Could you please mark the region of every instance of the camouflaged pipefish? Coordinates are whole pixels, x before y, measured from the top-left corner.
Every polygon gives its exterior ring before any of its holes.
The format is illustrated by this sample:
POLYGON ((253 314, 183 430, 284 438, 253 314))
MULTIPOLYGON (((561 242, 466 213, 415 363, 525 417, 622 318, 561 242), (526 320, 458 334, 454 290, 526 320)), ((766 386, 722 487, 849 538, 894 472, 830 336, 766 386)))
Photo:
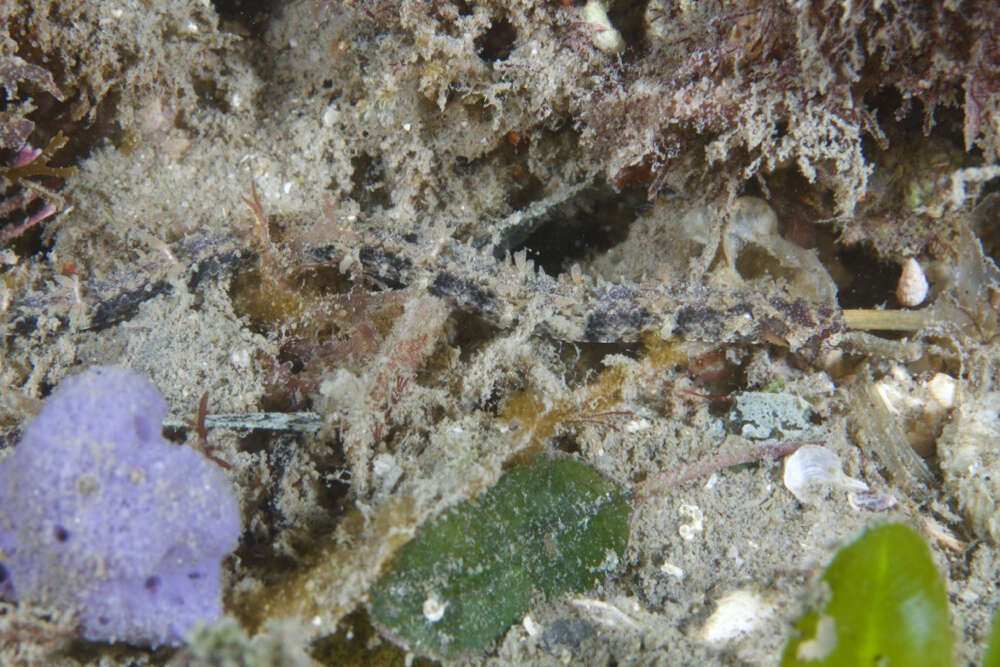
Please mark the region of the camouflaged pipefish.
MULTIPOLYGON (((538 270, 520 253, 498 261, 487 245, 478 249, 449 238, 438 244, 421 241, 415 234, 402 237, 380 230, 367 230, 361 243, 352 247, 326 246, 305 251, 305 262, 324 263, 342 260, 345 252, 359 260, 367 276, 393 287, 422 285, 432 294, 448 299, 459 308, 477 314, 502 329, 526 320, 533 321, 536 333, 569 342, 636 343, 646 333, 718 343, 769 342, 814 359, 845 330, 842 313, 837 307, 790 298, 778 287, 726 291, 699 284, 614 283, 585 276, 560 275, 557 279, 538 270)), ((128 279, 112 279, 87 286, 92 315, 87 329, 99 330, 129 318, 143 301, 173 290, 164 266, 123 270, 128 279)), ((192 258, 185 272, 185 283, 192 290, 213 279, 222 279, 250 263, 255 255, 225 239, 202 239, 180 255, 192 258)), ((28 333, 35 318, 25 313, 45 307, 38 295, 15 304, 15 332, 28 333)))
MULTIPOLYGON (((351 250, 368 276, 393 286, 424 284, 430 293, 450 300, 459 308, 479 314, 498 327, 507 328, 526 318, 534 320, 537 333, 570 342, 626 343, 639 341, 644 334, 655 330, 665 337, 676 337, 724 343, 757 342, 776 343, 813 358, 836 338, 845 328, 841 311, 836 307, 788 297, 779 287, 726 291, 698 284, 671 285, 627 282, 615 283, 588 277, 571 278, 564 274, 555 279, 538 270, 520 254, 509 260, 496 260, 488 248, 479 249, 448 239, 438 249, 411 236, 403 238, 379 230, 377 243, 365 244, 351 250)), ((331 259, 337 252, 328 247, 313 254, 316 259, 331 259)))

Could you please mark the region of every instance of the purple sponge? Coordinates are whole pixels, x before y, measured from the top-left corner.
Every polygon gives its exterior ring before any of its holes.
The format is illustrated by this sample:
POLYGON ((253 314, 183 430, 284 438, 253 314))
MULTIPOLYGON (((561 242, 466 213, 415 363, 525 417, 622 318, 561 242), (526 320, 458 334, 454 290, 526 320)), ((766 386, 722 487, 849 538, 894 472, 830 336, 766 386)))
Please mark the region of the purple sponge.
POLYGON ((37 417, 28 426, 20 443, 0 467, 0 544, 5 560, 0 565, 0 591, 23 601, 50 605, 77 613, 83 638, 94 641, 120 641, 144 645, 177 644, 199 622, 210 622, 222 615, 220 560, 236 546, 241 530, 237 501, 224 472, 195 450, 170 444, 161 437, 160 425, 168 406, 151 382, 129 370, 112 367, 94 367, 61 383, 37 417))

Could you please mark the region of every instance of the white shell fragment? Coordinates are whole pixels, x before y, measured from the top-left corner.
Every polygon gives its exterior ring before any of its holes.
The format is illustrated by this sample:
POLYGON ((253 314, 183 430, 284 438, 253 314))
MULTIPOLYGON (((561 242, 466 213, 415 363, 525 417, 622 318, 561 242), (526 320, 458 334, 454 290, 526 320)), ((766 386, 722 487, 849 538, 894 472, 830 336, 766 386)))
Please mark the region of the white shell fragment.
POLYGON ((740 589, 728 593, 718 601, 716 608, 700 630, 699 637, 701 641, 717 647, 750 634, 759 628, 774 615, 775 607, 763 594, 751 589, 740 589))
POLYGON ((927 297, 929 285, 923 270, 915 258, 909 258, 904 262, 896 291, 897 298, 901 305, 908 307, 915 307, 920 305, 927 297))
POLYGON ((581 597, 572 600, 571 604, 587 613, 590 618, 604 626, 616 629, 639 629, 639 625, 634 619, 617 606, 600 600, 581 597))
POLYGON ((681 504, 678 509, 678 514, 682 522, 678 528, 679 535, 686 541, 692 541, 704 531, 704 517, 702 511, 697 505, 687 504, 681 504))
POLYGON ((815 504, 822 500, 830 489, 843 489, 849 491, 866 492, 870 489, 867 484, 848 476, 842 471, 840 458, 831 450, 821 446, 805 445, 785 459, 784 480, 785 487, 803 504, 815 504))
POLYGON ((956 379, 944 373, 937 372, 925 385, 929 400, 928 408, 937 412, 943 412, 952 409, 955 404, 956 391, 958 383, 956 379))
POLYGON ((522 624, 527 634, 531 637, 536 637, 541 631, 541 629, 537 623, 533 620, 529 613, 523 617, 522 624))
POLYGON ((665 561, 660 567, 660 571, 680 581, 684 580, 686 573, 682 568, 674 564, 665 561))
POLYGON ((935 453, 935 444, 942 427, 955 403, 958 389, 958 380, 940 371, 925 381, 919 381, 901 366, 894 366, 888 374, 873 385, 875 393, 890 414, 889 418, 898 422, 911 446, 920 456, 925 458, 935 453))
POLYGON ((425 618, 431 623, 436 623, 442 619, 449 603, 445 602, 443 603, 433 595, 429 595, 425 600, 422 606, 422 611, 425 618))

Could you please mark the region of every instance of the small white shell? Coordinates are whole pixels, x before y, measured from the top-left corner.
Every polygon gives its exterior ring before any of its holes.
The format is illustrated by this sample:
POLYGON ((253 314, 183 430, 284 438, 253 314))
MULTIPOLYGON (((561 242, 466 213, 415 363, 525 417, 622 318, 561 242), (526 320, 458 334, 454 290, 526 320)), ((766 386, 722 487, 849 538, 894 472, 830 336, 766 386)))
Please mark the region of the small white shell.
POLYGON ((847 476, 841 469, 841 462, 836 453, 822 446, 804 445, 785 460, 784 481, 786 488, 803 504, 814 504, 822 499, 829 488, 839 488, 851 491, 866 491, 870 488, 865 483, 847 476))
POLYGON ((776 608, 768 596, 752 589, 738 589, 727 594, 717 601, 715 610, 706 621, 699 633, 699 638, 702 642, 719 647, 756 632, 774 615, 776 608))
POLYGON ((448 602, 442 603, 435 595, 431 594, 425 600, 422 606, 422 611, 425 618, 431 623, 436 623, 442 619, 449 604, 448 602))
POLYGON ((909 258, 904 262, 896 291, 897 298, 901 305, 908 307, 915 307, 920 305, 927 297, 929 286, 925 274, 917 260, 913 258, 909 258))
POLYGON ((704 531, 704 516, 701 510, 698 506, 689 504, 683 504, 678 507, 678 514, 683 523, 679 526, 678 531, 679 535, 686 541, 692 541, 704 531))
POLYGON ((929 397, 934 406, 928 405, 928 408, 937 411, 946 411, 952 409, 955 404, 956 392, 958 383, 956 379, 944 373, 938 372, 929 380, 924 384, 929 397))
POLYGON ((664 562, 660 567, 660 571, 680 581, 684 579, 686 574, 684 570, 678 566, 668 562, 664 562))
MULTIPOLYGON (((583 611, 593 620, 600 624, 613 629, 626 629, 633 630, 641 627, 635 620, 615 604, 611 604, 602 600, 580 597, 570 601, 573 606, 583 611)), ((639 611, 638 603, 633 603, 634 610, 639 611)))

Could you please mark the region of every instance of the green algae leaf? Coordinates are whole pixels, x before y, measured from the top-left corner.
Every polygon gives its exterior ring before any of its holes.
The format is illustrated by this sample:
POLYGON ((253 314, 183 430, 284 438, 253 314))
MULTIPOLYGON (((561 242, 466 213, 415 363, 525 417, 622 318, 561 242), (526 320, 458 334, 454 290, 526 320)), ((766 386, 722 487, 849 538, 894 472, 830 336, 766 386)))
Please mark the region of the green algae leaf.
POLYGON ((496 485, 475 499, 464 502, 422 527, 417 536, 398 551, 389 567, 370 591, 370 610, 385 634, 416 653, 438 657, 453 657, 481 651, 527 613, 534 594, 552 596, 591 589, 616 569, 628 541, 630 506, 623 489, 587 465, 569 458, 548 459, 504 473, 496 485))
POLYGON ((909 667, 951 665, 952 639, 947 596, 943 581, 932 560, 929 549, 917 533, 907 526, 888 524, 869 529, 861 537, 838 552, 821 579, 827 588, 825 608, 805 615, 796 625, 798 635, 787 644, 781 665, 905 665, 909 667))
POLYGON ((995 613, 988 645, 983 663, 983 667, 1000 667, 1000 606, 995 613))

